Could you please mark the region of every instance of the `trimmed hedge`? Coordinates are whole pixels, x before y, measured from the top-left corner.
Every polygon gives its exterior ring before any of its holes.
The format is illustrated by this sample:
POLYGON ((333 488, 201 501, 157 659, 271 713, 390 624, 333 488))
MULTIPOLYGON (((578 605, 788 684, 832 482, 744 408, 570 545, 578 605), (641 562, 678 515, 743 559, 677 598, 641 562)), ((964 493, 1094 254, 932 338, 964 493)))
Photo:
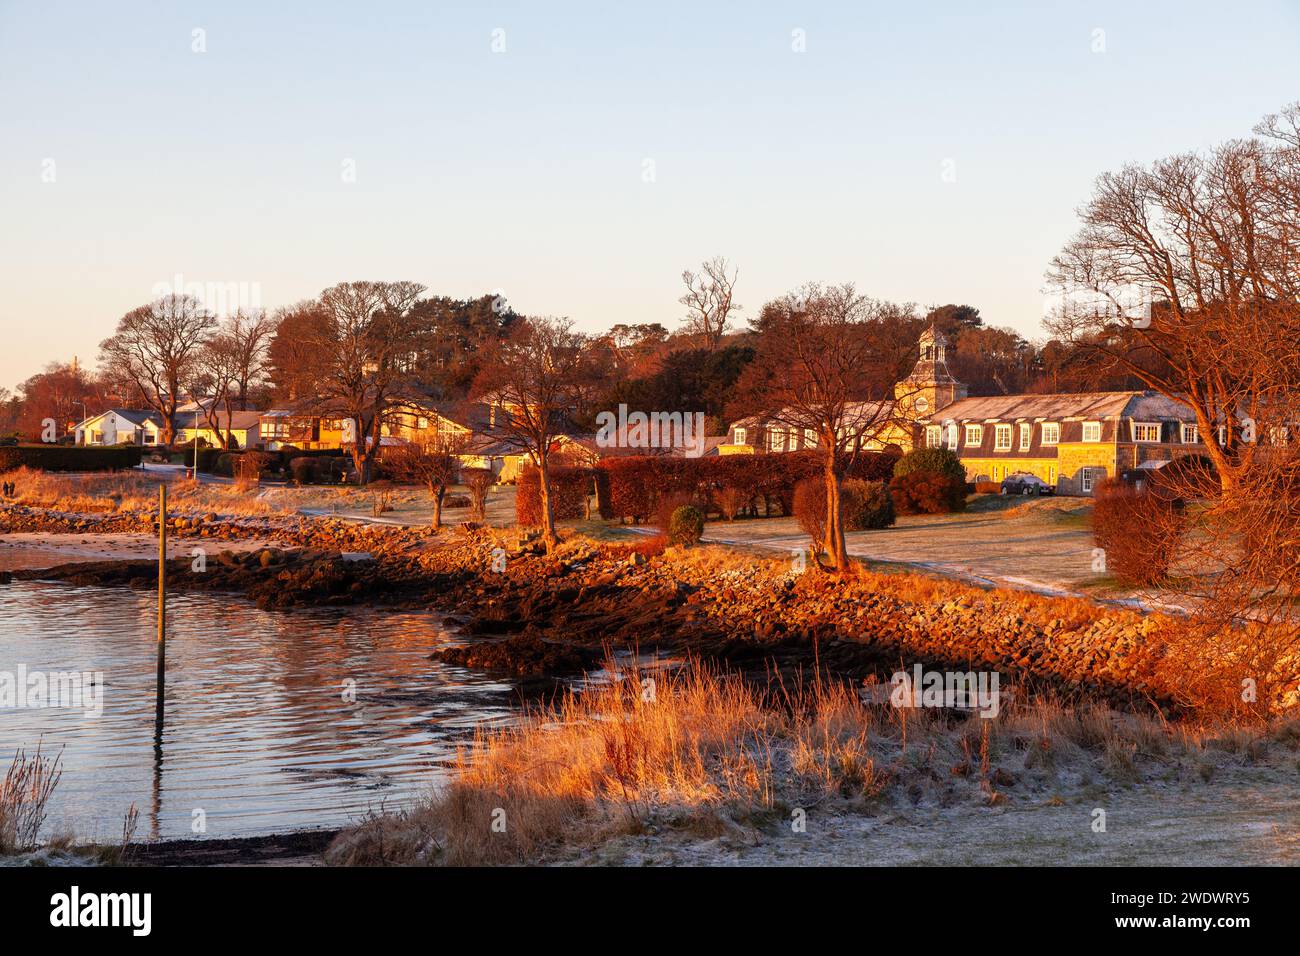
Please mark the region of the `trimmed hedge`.
MULTIPOLYGON (((691 459, 662 456, 634 456, 605 459, 597 467, 598 498, 603 519, 630 519, 637 524, 658 515, 664 502, 689 503, 728 519, 745 510, 771 515, 777 507, 784 516, 794 514, 794 487, 804 478, 822 475, 823 459, 816 450, 762 455, 738 455, 691 459)), ((898 457, 885 453, 859 453, 847 469, 844 477, 872 481, 888 481, 898 457)))
POLYGON ((49 472, 104 471, 116 471, 140 466, 146 447, 130 445, 99 447, 43 445, 0 446, 0 473, 23 467, 49 472))
MULTIPOLYGON (((587 499, 592 487, 593 469, 575 467, 553 466, 548 469, 553 517, 558 520, 585 518, 587 499)), ((540 527, 542 523, 542 510, 540 494, 540 470, 529 465, 519 473, 516 485, 516 522, 523 527, 540 527)))

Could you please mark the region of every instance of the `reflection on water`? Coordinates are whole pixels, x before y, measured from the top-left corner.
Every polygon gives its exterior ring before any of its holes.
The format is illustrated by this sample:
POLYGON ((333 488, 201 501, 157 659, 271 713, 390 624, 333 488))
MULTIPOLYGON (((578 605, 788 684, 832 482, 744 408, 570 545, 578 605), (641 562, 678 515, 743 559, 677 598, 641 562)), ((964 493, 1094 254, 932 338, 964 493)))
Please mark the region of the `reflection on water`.
POLYGON ((0 588, 0 671, 102 671, 105 709, 98 719, 73 709, 0 708, 0 758, 6 767, 15 748, 43 741, 47 753, 63 747, 64 776, 56 793, 46 830, 73 829, 78 837, 114 839, 132 802, 141 810, 140 837, 193 838, 192 822, 201 810, 209 837, 247 836, 307 827, 340 825, 384 804, 391 808, 432 787, 458 744, 472 740, 475 725, 509 720, 514 711, 509 687, 427 659, 432 650, 451 638, 435 617, 425 613, 373 610, 264 612, 237 598, 183 593, 170 597, 166 726, 157 782, 153 736, 156 602, 154 593, 35 582, 16 582, 0 588), (349 681, 355 681, 355 704, 344 700, 349 681))

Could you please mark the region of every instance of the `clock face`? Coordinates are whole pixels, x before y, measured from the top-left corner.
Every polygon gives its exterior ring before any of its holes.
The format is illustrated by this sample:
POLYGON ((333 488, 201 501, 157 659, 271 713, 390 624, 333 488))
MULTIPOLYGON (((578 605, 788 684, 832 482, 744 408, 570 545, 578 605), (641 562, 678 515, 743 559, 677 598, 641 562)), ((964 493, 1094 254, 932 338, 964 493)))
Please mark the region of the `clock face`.
POLYGON ((914 404, 915 409, 920 412, 928 411, 929 405, 928 399, 923 395, 917 397, 914 404))

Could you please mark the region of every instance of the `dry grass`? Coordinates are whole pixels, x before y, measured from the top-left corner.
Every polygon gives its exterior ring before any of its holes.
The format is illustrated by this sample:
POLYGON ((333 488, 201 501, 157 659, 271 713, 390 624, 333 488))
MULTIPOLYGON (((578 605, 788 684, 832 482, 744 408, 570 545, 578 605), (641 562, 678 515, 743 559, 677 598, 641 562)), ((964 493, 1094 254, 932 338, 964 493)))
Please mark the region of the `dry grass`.
POLYGON ((456 764, 454 780, 444 790, 407 812, 374 815, 337 839, 326 860, 345 865, 401 864, 502 865, 585 859, 602 844, 647 834, 684 833, 695 839, 757 839, 802 809, 833 813, 879 813, 891 807, 964 801, 983 806, 1015 799, 1049 803, 1091 788, 1115 789, 1169 776, 1206 781, 1226 762, 1251 762, 1282 742, 1293 762, 1300 732, 1285 724, 1272 738, 1257 728, 1173 727, 1160 719, 1114 712, 1094 703, 1075 706, 1044 698, 1006 703, 998 717, 986 719, 949 710, 900 709, 865 702, 846 684, 758 688, 693 662, 674 673, 623 670, 620 680, 567 696, 556 708, 532 714, 516 726, 487 733, 456 764))
MULTIPOLYGON (((15 483, 18 504, 64 512, 92 514, 154 509, 157 505, 160 478, 141 473, 111 473, 80 475, 62 475, 21 468, 8 473, 7 478, 15 483)), ((225 515, 257 516, 274 514, 283 510, 232 485, 204 484, 190 480, 168 481, 169 507, 218 512, 225 515)))
POLYGON ((51 758, 44 756, 39 743, 34 753, 29 757, 21 747, 16 753, 4 778, 0 782, 0 853, 20 852, 36 848, 39 844, 39 832, 46 818, 48 804, 62 776, 61 753, 51 758))

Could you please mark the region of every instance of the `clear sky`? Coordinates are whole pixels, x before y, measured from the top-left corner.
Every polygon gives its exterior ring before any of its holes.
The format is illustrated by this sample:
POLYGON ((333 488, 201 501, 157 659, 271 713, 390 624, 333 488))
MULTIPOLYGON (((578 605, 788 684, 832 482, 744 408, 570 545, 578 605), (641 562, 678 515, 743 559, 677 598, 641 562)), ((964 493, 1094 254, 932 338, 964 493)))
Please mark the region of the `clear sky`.
POLYGON ((293 302, 343 279, 411 279, 456 297, 501 289, 519 312, 568 315, 589 331, 620 322, 679 321, 680 270, 721 253, 741 268, 737 298, 751 315, 765 300, 807 280, 850 281, 877 298, 977 305, 988 322, 1039 335, 1044 267, 1074 229, 1075 213, 1099 171, 1247 133, 1260 116, 1300 97, 1300 2, 1281 2, 582 3, 402 2, 0 2, 0 385, 12 387, 50 360, 91 359, 122 313, 149 300, 161 282, 241 283, 267 307, 293 302))

